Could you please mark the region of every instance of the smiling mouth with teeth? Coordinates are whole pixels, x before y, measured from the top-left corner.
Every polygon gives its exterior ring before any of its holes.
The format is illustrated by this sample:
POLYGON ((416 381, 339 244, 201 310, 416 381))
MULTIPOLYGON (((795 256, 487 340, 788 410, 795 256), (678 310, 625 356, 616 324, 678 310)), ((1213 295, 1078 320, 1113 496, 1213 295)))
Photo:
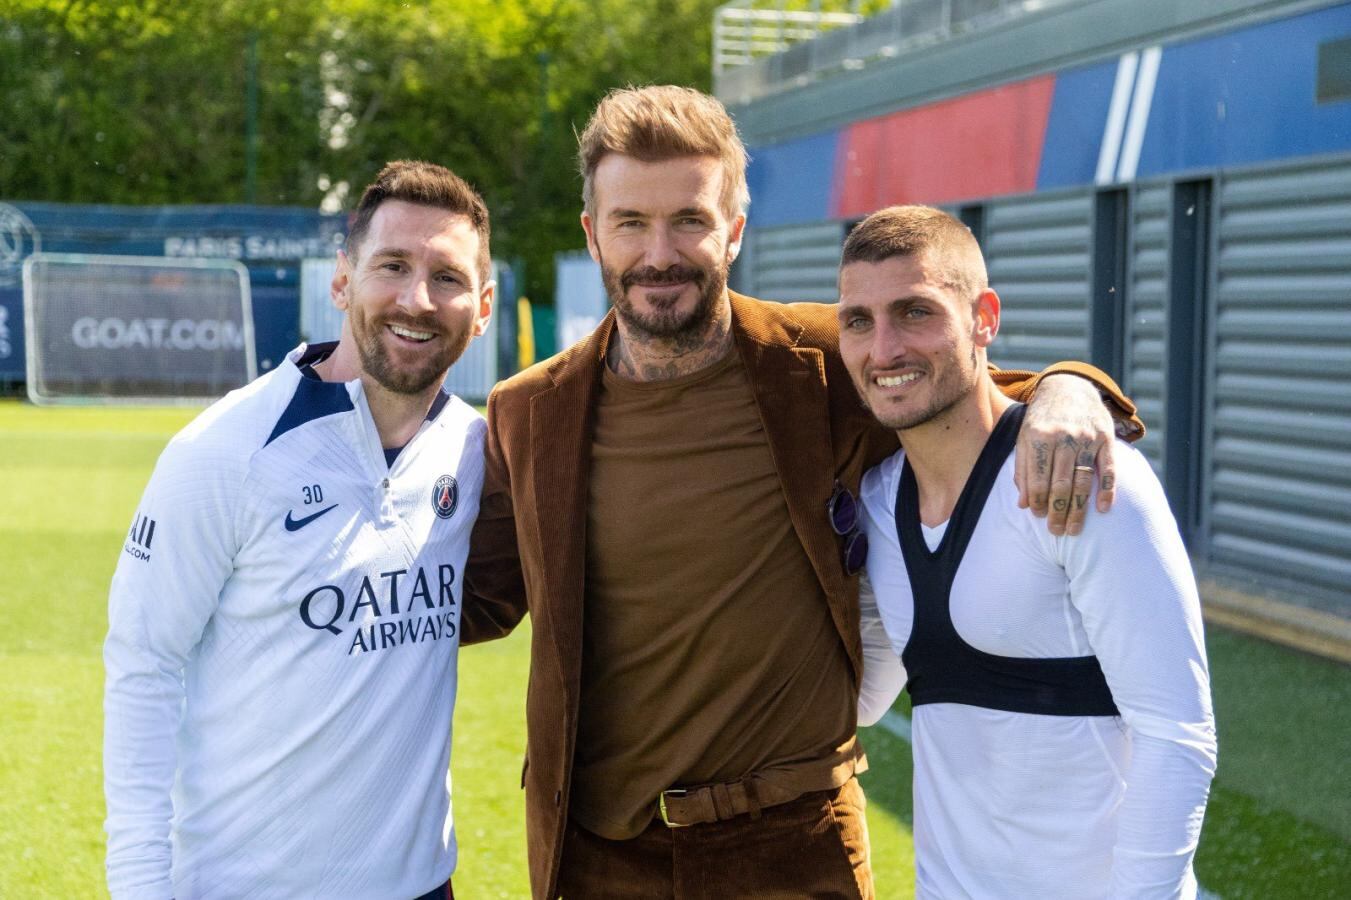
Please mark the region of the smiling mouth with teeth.
POLYGON ((919 378, 921 373, 908 373, 908 374, 897 376, 879 376, 874 379, 877 385, 883 387, 898 387, 911 382, 919 378))
POLYGON ((433 333, 415 330, 396 325, 391 324, 387 327, 396 335, 406 339, 418 342, 425 342, 430 340, 434 337, 433 333))

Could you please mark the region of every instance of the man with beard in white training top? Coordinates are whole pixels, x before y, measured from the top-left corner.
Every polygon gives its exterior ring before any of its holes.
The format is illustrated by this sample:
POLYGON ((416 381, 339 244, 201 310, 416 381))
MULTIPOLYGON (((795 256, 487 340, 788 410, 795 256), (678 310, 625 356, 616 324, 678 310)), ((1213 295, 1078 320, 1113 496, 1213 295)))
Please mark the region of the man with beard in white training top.
POLYGON ((105 744, 109 889, 114 900, 275 897, 335 900, 443 900, 457 858, 447 779, 464 567, 483 482, 485 420, 442 387, 447 371, 487 322, 492 304, 488 212, 475 190, 446 169, 423 162, 390 163, 361 197, 332 285, 333 301, 346 315, 338 342, 297 347, 278 368, 211 406, 169 443, 151 476, 112 583, 106 645, 105 744))

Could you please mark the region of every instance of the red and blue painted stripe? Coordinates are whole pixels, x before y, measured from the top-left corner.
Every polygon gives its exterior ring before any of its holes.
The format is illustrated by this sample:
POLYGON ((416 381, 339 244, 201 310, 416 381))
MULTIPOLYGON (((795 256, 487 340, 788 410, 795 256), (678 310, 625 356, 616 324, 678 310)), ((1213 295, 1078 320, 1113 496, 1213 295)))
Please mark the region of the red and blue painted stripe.
POLYGON ((1277 21, 1168 46, 1143 48, 1103 62, 992 87, 862 121, 802 139, 751 149, 752 222, 768 226, 857 217, 890 204, 917 202, 943 204, 1081 185, 1120 183, 1143 178, 1351 151, 1351 98, 1319 104, 1315 95, 1319 45, 1351 37, 1351 3, 1277 21))

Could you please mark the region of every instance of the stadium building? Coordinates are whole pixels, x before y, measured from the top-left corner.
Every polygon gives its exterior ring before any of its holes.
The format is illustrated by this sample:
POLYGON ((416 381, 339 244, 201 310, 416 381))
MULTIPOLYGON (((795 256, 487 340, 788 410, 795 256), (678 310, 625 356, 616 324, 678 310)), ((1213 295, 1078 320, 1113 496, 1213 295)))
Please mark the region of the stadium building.
POLYGON ((1141 445, 1163 480, 1217 619, 1239 614, 1271 634, 1331 635, 1344 649, 1351 634, 1351 107, 1351 3, 1290 0, 905 0, 868 19, 815 2, 811 12, 785 12, 785 4, 740 0, 717 10, 714 43, 716 91, 735 116, 752 156, 750 230, 732 284, 744 293, 777 300, 834 300, 840 245, 851 226, 874 209, 903 202, 942 205, 971 226, 985 250, 992 284, 1008 304, 993 359, 1005 367, 1039 367, 1056 359, 1087 358, 1114 375, 1139 403, 1150 432, 1141 445))

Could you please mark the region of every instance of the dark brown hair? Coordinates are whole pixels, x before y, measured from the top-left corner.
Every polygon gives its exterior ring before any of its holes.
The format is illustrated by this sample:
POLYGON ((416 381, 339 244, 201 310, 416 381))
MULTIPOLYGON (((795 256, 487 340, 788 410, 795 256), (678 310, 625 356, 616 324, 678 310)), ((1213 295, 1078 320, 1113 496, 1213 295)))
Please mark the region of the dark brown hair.
POLYGON ((397 200, 444 210, 464 215, 469 219, 479 237, 478 267, 480 279, 486 283, 491 277, 490 232, 489 213, 481 197, 467 182, 444 167, 427 162, 400 160, 387 163, 372 183, 365 188, 350 224, 345 246, 348 256, 355 256, 378 207, 387 200, 397 200))
POLYGON ((929 206, 909 205, 888 207, 871 214, 856 226, 847 237, 842 253, 841 267, 858 262, 878 263, 892 257, 925 255, 938 267, 945 286, 972 302, 988 287, 988 276, 978 242, 967 226, 944 211, 929 206))
POLYGON ((747 153, 726 108, 716 99, 693 89, 670 85, 615 89, 602 100, 580 136, 578 158, 583 181, 583 200, 587 212, 594 214, 593 174, 606 153, 617 153, 649 163, 687 156, 710 156, 720 160, 723 173, 723 212, 731 219, 748 207, 749 199, 745 175, 747 153))

